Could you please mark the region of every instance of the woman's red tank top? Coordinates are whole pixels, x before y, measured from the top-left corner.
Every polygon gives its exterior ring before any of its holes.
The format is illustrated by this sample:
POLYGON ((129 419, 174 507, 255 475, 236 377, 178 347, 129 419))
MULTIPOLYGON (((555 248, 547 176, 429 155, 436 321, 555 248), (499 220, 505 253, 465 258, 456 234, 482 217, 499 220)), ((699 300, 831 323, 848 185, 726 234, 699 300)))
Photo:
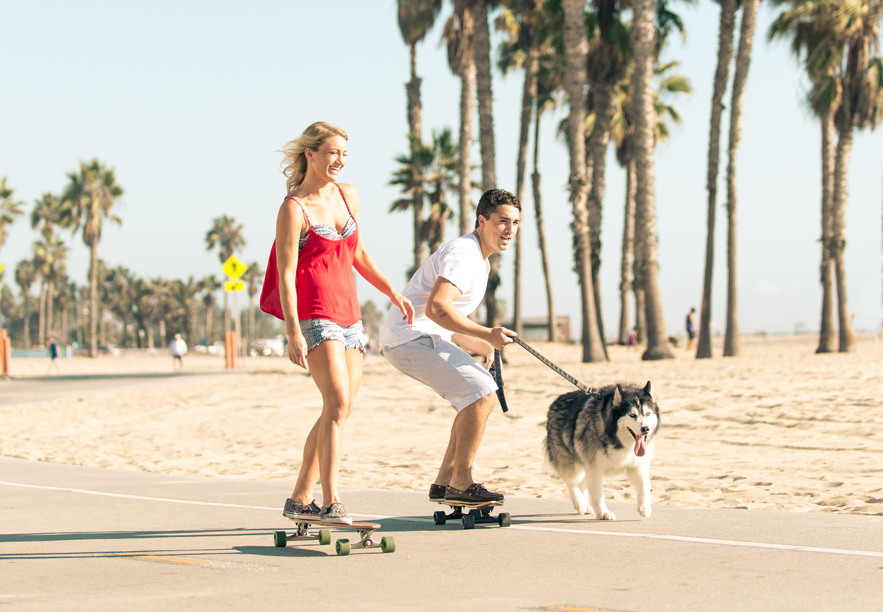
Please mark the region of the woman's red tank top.
MULTIPOLYGON (((309 236, 303 248, 299 252, 296 279, 298 314, 300 320, 318 318, 330 320, 344 327, 352 326, 362 318, 357 297, 353 264, 355 252, 358 244, 358 226, 348 237, 338 240, 327 239, 316 233, 307 218, 309 229, 309 236)), ((339 192, 350 214, 342 189, 338 186, 339 192)))
MULTIPOLYGON (((296 277, 298 320, 319 318, 332 321, 344 327, 352 326, 362 318, 356 292, 356 285, 353 266, 355 252, 358 245, 358 225, 349 236, 339 240, 328 239, 314 232, 308 218, 309 234, 304 246, 299 251, 296 277)), ((263 294, 276 293, 271 297, 262 295, 261 309, 282 318, 265 300, 269 298, 274 302, 278 301, 278 288, 269 288, 265 286, 263 294)), ((271 277, 271 266, 277 279, 274 243, 267 272, 267 280, 271 277)), ((351 213, 342 191, 338 186, 347 209, 351 213)), ((281 303, 277 311, 281 314, 281 303)))

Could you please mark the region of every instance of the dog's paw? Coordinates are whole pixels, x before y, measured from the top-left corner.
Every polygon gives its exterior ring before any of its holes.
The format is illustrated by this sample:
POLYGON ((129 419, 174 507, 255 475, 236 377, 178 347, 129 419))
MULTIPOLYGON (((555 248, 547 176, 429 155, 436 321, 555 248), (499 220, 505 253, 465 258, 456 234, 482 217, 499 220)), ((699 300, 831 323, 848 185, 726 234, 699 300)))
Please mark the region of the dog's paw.
POLYGON ((650 518, 652 511, 651 504, 646 504, 638 507, 638 511, 640 515, 644 518, 650 518))
POLYGON ((616 520, 616 515, 612 512, 608 510, 608 511, 604 512, 599 515, 600 520, 609 520, 611 521, 616 520))
POLYGON ((587 505, 579 504, 574 504, 574 508, 578 514, 583 515, 588 514, 590 511, 587 505))

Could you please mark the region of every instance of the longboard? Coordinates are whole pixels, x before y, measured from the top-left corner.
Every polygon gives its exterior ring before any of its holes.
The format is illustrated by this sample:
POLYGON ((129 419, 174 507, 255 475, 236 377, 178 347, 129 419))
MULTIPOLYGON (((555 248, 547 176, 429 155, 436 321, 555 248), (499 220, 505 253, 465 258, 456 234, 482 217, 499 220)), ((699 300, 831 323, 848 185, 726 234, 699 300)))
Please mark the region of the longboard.
POLYGON ((509 513, 501 512, 496 516, 490 515, 494 507, 503 505, 503 501, 483 502, 475 503, 454 501, 441 499, 431 501, 451 507, 454 512, 448 513, 442 510, 437 511, 432 515, 436 525, 444 525, 447 520, 460 520, 464 529, 473 529, 476 524, 487 523, 497 523, 501 527, 507 527, 511 525, 511 517, 509 513), (463 513, 463 508, 468 509, 468 513, 463 513))
POLYGON ((382 527, 379 523, 357 522, 350 524, 326 522, 316 519, 306 519, 285 517, 295 522, 296 528, 294 533, 289 534, 284 531, 274 531, 274 547, 285 547, 289 540, 318 540, 320 545, 327 545, 331 543, 331 529, 320 529, 314 534, 310 534, 310 528, 319 527, 353 530, 357 531, 360 537, 360 541, 352 544, 349 539, 340 539, 335 542, 336 554, 342 556, 349 555, 353 547, 360 548, 374 548, 379 547, 383 553, 391 553, 396 551, 395 539, 391 536, 385 536, 378 542, 373 539, 374 532, 382 527))

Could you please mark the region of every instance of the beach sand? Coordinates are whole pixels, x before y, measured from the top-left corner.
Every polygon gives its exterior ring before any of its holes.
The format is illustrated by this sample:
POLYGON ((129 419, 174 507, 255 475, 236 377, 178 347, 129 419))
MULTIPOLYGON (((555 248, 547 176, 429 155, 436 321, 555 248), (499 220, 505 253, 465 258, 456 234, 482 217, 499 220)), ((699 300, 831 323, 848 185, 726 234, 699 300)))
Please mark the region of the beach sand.
MULTIPOLYGON (((675 359, 643 363, 638 350, 611 345, 609 363, 581 364, 579 346, 536 342, 531 346, 589 386, 651 380, 662 414, 652 472, 653 503, 676 506, 883 515, 883 340, 862 336, 851 353, 815 355, 815 337, 744 337, 741 357, 722 359, 720 346, 714 345, 714 359, 698 360, 678 346, 675 359)), ((51 462, 186 475, 233 477, 284 482, 279 491, 287 493, 300 465, 302 444, 319 413, 322 399, 308 374, 281 358, 248 358, 236 373, 223 374, 223 356, 187 355, 186 370, 213 372, 212 376, 163 379, 129 389, 80 394, 62 399, 0 406, 0 455, 51 462)), ((433 480, 447 442, 454 411, 429 389, 399 373, 379 355, 366 356, 363 383, 344 434, 341 487, 426 491, 433 480)), ((514 496, 566 498, 560 478, 544 470, 541 451, 546 410, 554 398, 574 388, 519 346, 506 348, 505 387, 510 413, 493 413, 473 473, 490 488, 514 496)), ((62 374, 111 374, 171 371, 171 358, 163 351, 156 355, 128 354, 120 357, 80 358, 61 361, 62 374)), ((604 489, 609 500, 635 500, 625 477, 607 478, 604 489)), ((45 376, 48 360, 14 360, 13 376, 45 376)))

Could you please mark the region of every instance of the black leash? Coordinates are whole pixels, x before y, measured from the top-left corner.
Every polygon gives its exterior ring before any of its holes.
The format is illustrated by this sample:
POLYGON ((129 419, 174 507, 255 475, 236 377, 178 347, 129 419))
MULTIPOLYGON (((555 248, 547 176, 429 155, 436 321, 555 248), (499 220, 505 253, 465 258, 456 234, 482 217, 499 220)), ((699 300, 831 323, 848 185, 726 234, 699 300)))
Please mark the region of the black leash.
POLYGON ((593 388, 587 386, 549 360, 518 337, 512 337, 513 341, 521 346, 555 372, 588 395, 592 395, 596 399, 602 399, 601 395, 593 388))
POLYGON ((494 353, 494 363, 491 367, 491 370, 498 388, 496 392, 503 413, 508 412, 508 408, 503 390, 502 367, 501 352, 495 348, 494 353))

